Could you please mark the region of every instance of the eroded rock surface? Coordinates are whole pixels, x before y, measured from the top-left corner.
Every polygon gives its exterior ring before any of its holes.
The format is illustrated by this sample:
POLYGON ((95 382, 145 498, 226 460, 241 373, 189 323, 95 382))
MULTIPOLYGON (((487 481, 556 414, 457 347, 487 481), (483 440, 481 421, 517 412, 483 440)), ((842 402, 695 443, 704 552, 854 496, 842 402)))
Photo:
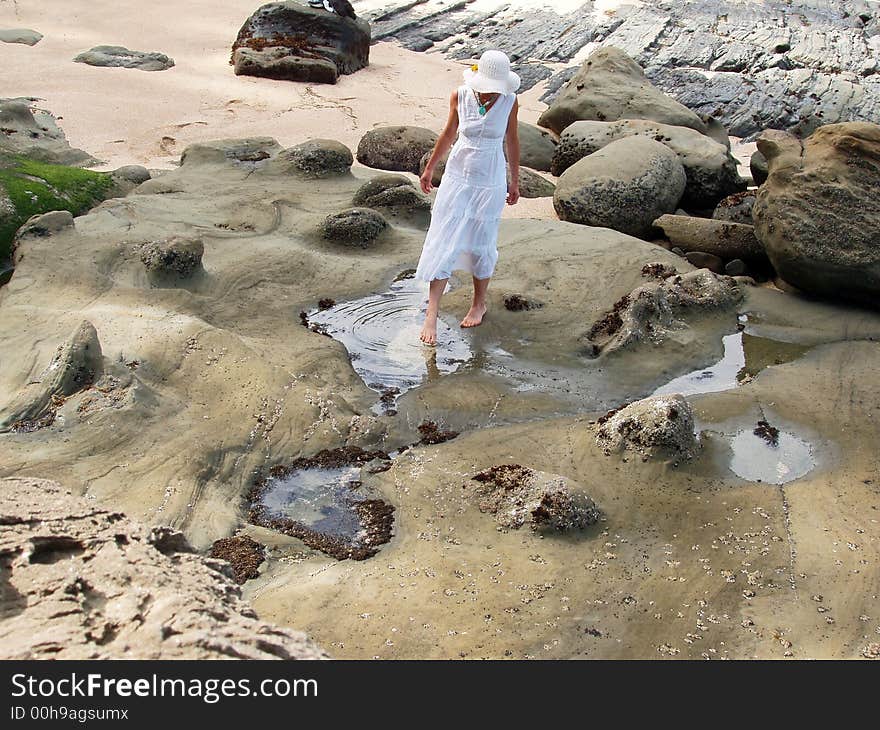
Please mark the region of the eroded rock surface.
POLYGON ((176 550, 172 543, 157 541, 151 533, 122 514, 72 495, 55 482, 27 478, 0 480, 0 562, 1 566, 0 653, 4 659, 322 659, 328 656, 302 633, 263 623, 241 598, 239 588, 227 577, 228 564, 194 554, 183 539, 176 550))
POLYGON ((804 142, 784 132, 767 132, 758 140, 759 148, 769 163, 769 178, 759 189, 753 211, 756 232, 777 272, 787 282, 805 291, 820 295, 855 300, 877 307, 880 295, 880 247, 877 236, 880 220, 880 126, 862 122, 823 126, 804 142))
POLYGON ((411 172, 418 175, 422 157, 433 149, 438 136, 430 129, 414 126, 388 126, 370 130, 361 139, 358 145, 356 157, 361 164, 382 170, 411 172))
POLYGON ((692 458, 700 449, 695 435, 693 412, 688 402, 681 395, 668 395, 644 399, 631 404, 600 419, 595 441, 607 453, 634 452, 646 460, 658 458, 677 461, 692 458))
POLYGON ((515 464, 496 466, 479 473, 471 479, 480 485, 473 491, 480 511, 493 514, 497 523, 504 529, 518 529, 526 525, 534 531, 547 530, 561 532, 584 528, 596 522, 602 514, 580 486, 559 475, 540 472, 515 464))
POLYGON ((730 307, 742 300, 742 293, 734 280, 726 276, 719 276, 705 269, 699 269, 685 274, 667 277, 660 281, 651 281, 639 287, 618 301, 613 308, 594 323, 584 338, 587 344, 586 355, 593 356, 618 351, 635 343, 648 341, 659 342, 666 338, 670 332, 683 326, 682 318, 703 311, 730 307))
POLYGON ((237 75, 250 75, 284 80, 335 83, 339 75, 353 73, 369 64, 370 26, 367 21, 342 15, 296 2, 276 2, 261 6, 242 26, 232 48, 232 61, 237 75))

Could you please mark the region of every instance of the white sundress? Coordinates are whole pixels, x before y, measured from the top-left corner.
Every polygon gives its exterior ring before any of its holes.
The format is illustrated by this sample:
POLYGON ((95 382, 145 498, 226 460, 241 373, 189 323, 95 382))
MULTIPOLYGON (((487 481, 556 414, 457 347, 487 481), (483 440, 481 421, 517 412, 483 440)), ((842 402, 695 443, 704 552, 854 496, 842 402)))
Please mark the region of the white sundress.
POLYGON ((506 161, 503 146, 510 111, 517 96, 513 93, 501 95, 482 117, 479 113, 479 104, 473 91, 466 84, 458 87, 458 136, 450 151, 431 211, 431 220, 415 276, 424 281, 449 278, 453 270, 465 270, 480 280, 492 276, 498 256, 497 241, 499 222, 507 197, 506 161))

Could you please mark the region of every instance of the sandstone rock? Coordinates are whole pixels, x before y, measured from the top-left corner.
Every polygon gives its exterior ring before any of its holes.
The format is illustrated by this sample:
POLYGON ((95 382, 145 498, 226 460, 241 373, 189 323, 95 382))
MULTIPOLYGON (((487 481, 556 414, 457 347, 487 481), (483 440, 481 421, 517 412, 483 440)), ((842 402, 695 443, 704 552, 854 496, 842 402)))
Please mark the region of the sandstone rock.
POLYGON ((540 171, 549 172, 556 147, 556 143, 552 136, 545 130, 530 124, 518 122, 518 137, 520 145, 520 165, 540 171))
POLYGON ((740 258, 745 260, 762 261, 766 259, 763 247, 756 237, 754 227, 750 225, 712 219, 687 216, 664 215, 655 220, 654 225, 661 229, 672 244, 686 252, 699 251, 712 254, 724 259, 740 258))
POLYGON ((30 29, 0 29, 0 42, 22 44, 30 46, 36 45, 44 36, 38 32, 30 29))
POLYGON ((413 126, 388 126, 370 130, 360 140, 356 155, 358 161, 365 166, 386 170, 410 172, 419 175, 420 161, 425 154, 431 152, 437 140, 437 135, 429 129, 413 126))
MULTIPOLYGON (((533 198, 552 197, 556 187, 553 183, 537 173, 525 167, 520 167, 518 176, 520 193, 521 197, 529 199, 533 198)), ((510 179, 510 172, 508 168, 507 174, 508 184, 510 179)))
POLYGON ((353 160, 352 151, 345 145, 335 140, 327 139, 312 139, 279 153, 273 162, 273 166, 309 177, 322 178, 349 173, 353 160))
POLYGON ((16 254, 16 260, 19 255, 18 243, 33 237, 41 238, 54 235, 75 225, 73 215, 68 211, 52 211, 48 213, 34 215, 23 224, 16 232, 13 244, 16 254))
POLYGON ((31 159, 54 164, 86 167, 98 164, 98 160, 85 152, 70 146, 63 132, 58 126, 55 118, 50 112, 33 107, 36 99, 17 98, 15 99, 0 99, 0 127, 3 131, 0 137, 0 152, 5 151, 25 156, 31 159))
POLYGON ((147 243, 141 247, 140 256, 142 262, 149 273, 157 278, 168 277, 178 279, 188 278, 198 269, 200 269, 204 252, 204 244, 200 239, 191 238, 174 237, 166 240, 147 243))
POLYGON ((89 321, 83 321, 72 337, 58 348, 52 360, 43 372, 14 398, 11 404, 0 416, 0 431, 31 431, 50 424, 54 419, 54 411, 68 397, 90 386, 103 370, 103 358, 101 346, 94 326, 89 321))
POLYGON ((664 145, 642 137, 628 137, 611 143, 574 164, 560 177, 554 196, 554 207, 561 220, 610 228, 636 236, 648 236, 655 218, 676 209, 686 186, 685 171, 674 152, 664 145))
POLYGON ((390 211, 394 214, 400 214, 406 216, 415 216, 424 222, 428 221, 431 208, 430 199, 423 195, 408 178, 402 175, 390 174, 381 174, 362 185, 355 194, 352 202, 356 206, 390 211))
POLYGON ((242 26, 233 45, 232 61, 237 75, 250 75, 285 80, 335 83, 339 75, 353 73, 369 64, 370 26, 366 20, 347 17, 294 2, 276 2, 261 6, 242 26))
POLYGON ((880 293, 880 247, 877 236, 880 222, 880 125, 853 122, 823 126, 803 143, 785 132, 764 132, 757 143, 769 164, 769 178, 759 190, 753 212, 756 233, 780 277, 803 291, 819 295, 849 299, 877 306, 880 293))
POLYGON ((655 88, 646 77, 641 67, 620 49, 607 46, 594 51, 538 120, 538 124, 559 134, 572 123, 580 120, 613 121, 624 119, 646 119, 677 126, 689 127, 705 134, 708 130, 699 116, 674 99, 655 88))
POLYGON ((270 158, 283 150, 275 139, 267 137, 256 137, 254 138, 213 140, 208 142, 191 144, 185 148, 180 161, 181 166, 188 165, 235 164, 253 166, 270 158))
POLYGON ((739 176, 737 162, 726 147, 708 136, 688 127, 682 127, 641 120, 624 119, 615 122, 581 121, 572 122, 561 134, 553 159, 551 169, 554 175, 560 175, 575 162, 616 140, 634 136, 645 137, 664 144, 676 153, 685 170, 687 182, 681 204, 699 209, 713 206, 721 199, 731 194, 745 189, 745 182, 739 176))
POLYGON ((583 338, 586 345, 584 354, 592 358, 618 351, 640 342, 663 342, 670 332, 685 326, 682 318, 702 311, 732 307, 742 299, 742 293, 730 277, 719 276, 705 269, 700 269, 688 273, 646 283, 622 298, 592 326, 583 338))
POLYGON ((75 62, 101 67, 117 67, 147 71, 159 71, 166 70, 174 66, 174 60, 162 53, 153 52, 132 51, 124 47, 103 45, 94 47, 88 51, 81 53, 74 58, 75 62))
POLYGON ((7 479, 0 482, 0 521, 4 526, 0 539, 2 613, 0 653, 5 660, 46 659, 317 659, 327 655, 302 633, 260 622, 240 596, 240 588, 214 569, 204 557, 188 552, 161 553, 150 543, 146 529, 122 515, 72 495, 54 482, 35 479, 7 479))
POLYGON ((369 208, 361 207, 355 207, 327 216, 321 226, 321 232, 324 238, 351 246, 366 248, 388 227, 385 218, 378 212, 369 208))
POLYGON ((707 269, 715 273, 720 274, 724 273, 724 261, 719 257, 712 254, 699 251, 686 252, 685 259, 692 265, 699 269, 707 269))
POLYGON ((719 202, 712 215, 713 219, 742 224, 753 225, 752 211, 756 195, 755 190, 748 190, 730 196, 719 202))
POLYGON ((597 445, 608 454, 624 452, 632 452, 639 455, 646 461, 652 459, 669 459, 675 462, 692 458, 698 453, 699 445, 694 430, 694 419, 691 405, 680 395, 664 395, 637 401, 600 419, 596 437, 597 445))
POLYGON ((112 173, 113 177, 130 183, 134 185, 139 185, 151 179, 151 174, 145 167, 138 165, 127 165, 117 169, 112 173))
POLYGON ((581 486, 562 476, 535 471, 519 465, 508 464, 493 467, 476 475, 471 479, 481 485, 474 491, 480 511, 494 514, 497 523, 506 529, 518 529, 526 524, 535 531, 551 530, 559 532, 585 528, 598 520, 601 514, 591 499, 583 493, 581 486))
POLYGON ((754 183, 759 186, 765 182, 768 176, 768 162, 760 150, 756 150, 750 158, 750 170, 754 183))

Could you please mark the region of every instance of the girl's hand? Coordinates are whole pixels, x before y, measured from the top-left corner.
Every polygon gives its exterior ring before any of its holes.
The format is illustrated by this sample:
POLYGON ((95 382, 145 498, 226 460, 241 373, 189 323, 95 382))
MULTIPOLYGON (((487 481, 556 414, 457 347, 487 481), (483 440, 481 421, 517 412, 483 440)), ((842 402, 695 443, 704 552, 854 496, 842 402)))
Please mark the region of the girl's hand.
POLYGON ((421 191, 426 194, 430 193, 433 188, 432 178, 433 176, 433 169, 426 167, 419 179, 421 191))
POLYGON ((508 186, 507 204, 514 205, 519 200, 520 196, 519 186, 518 181, 512 181, 508 186))

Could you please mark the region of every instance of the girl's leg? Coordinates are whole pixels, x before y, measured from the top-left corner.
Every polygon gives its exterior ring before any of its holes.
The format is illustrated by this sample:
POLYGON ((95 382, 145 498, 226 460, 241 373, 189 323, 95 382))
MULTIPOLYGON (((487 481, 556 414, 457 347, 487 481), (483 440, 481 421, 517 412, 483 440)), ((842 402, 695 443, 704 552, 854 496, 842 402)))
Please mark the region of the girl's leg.
POLYGON ((468 328, 475 327, 481 324, 483 318, 487 310, 486 296, 490 278, 480 279, 473 277, 474 294, 472 305, 469 311, 461 323, 461 327, 468 328))
POLYGON ((430 345, 435 345, 437 341, 437 336, 436 332, 441 298, 445 290, 448 279, 435 279, 430 282, 429 295, 429 300, 424 325, 421 331, 420 338, 423 343, 430 345))

